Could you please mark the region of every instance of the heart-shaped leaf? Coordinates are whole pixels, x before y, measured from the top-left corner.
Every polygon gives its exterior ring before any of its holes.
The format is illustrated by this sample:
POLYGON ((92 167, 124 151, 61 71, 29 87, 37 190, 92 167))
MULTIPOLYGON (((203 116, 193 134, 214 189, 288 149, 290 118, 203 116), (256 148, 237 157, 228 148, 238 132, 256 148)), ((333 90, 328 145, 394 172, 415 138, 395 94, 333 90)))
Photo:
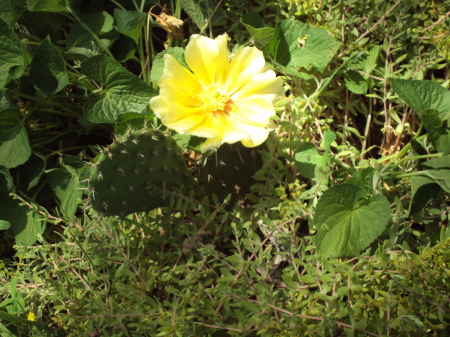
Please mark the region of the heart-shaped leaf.
POLYGON ((366 248, 383 232, 387 225, 390 218, 390 206, 388 200, 382 195, 375 195, 366 199, 362 198, 363 190, 358 186, 350 184, 343 184, 334 186, 328 189, 319 200, 316 209, 314 221, 318 231, 316 244, 319 254, 326 257, 337 257, 358 255, 362 250, 366 248))

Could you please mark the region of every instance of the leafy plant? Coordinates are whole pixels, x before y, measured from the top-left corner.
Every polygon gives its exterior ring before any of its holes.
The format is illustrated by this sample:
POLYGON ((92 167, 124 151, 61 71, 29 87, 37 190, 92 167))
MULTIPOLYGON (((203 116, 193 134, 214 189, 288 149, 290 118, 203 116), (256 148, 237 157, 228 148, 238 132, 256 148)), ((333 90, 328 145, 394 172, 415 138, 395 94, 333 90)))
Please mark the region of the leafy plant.
POLYGON ((450 99, 446 29, 449 1, 344 1, 214 2, 210 0, 81 2, 70 0, 3 1, 0 11, 0 330, 4 336, 215 336, 235 335, 250 336, 445 336, 449 326, 449 240, 448 218, 450 185, 449 136, 450 99), (274 105, 277 112, 272 133, 264 144, 252 149, 226 144, 209 156, 198 152, 201 139, 165 130, 148 106, 150 99, 158 94, 158 81, 164 70, 164 56, 170 54, 185 68, 184 49, 190 35, 199 33, 213 37, 228 32, 232 54, 249 44, 263 51, 268 66, 283 78, 286 96, 274 105))

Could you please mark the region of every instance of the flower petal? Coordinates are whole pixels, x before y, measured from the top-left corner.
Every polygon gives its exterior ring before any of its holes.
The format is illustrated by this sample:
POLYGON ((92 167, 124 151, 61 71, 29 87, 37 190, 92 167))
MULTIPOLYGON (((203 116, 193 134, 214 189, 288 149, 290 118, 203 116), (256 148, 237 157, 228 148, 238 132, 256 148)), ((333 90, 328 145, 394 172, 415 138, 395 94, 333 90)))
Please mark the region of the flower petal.
POLYGON ((233 116, 241 122, 245 124, 253 125, 259 127, 263 127, 267 125, 271 117, 272 117, 276 114, 273 104, 269 101, 263 96, 251 96, 253 97, 244 101, 237 101, 235 104, 235 108, 233 111, 233 116))
POLYGON ((269 132, 267 129, 258 127, 250 126, 247 125, 246 128, 247 137, 242 139, 241 141, 244 146, 249 147, 255 147, 261 144, 267 139, 269 132))
POLYGON ((208 138, 200 147, 200 151, 204 153, 205 152, 211 149, 217 148, 221 146, 223 144, 222 139, 218 138, 208 138))
POLYGON ((227 79, 223 90, 231 95, 238 91, 242 85, 248 81, 254 76, 263 70, 265 63, 264 57, 262 52, 255 47, 245 47, 236 52, 236 53, 231 61, 227 79))
POLYGON ((170 111, 170 105, 160 96, 155 96, 157 97, 153 97, 150 101, 150 106, 153 111, 154 111, 156 116, 161 119, 167 113, 170 111))
POLYGON ((169 104, 169 109, 164 110, 162 114, 160 113, 155 113, 161 120, 163 124, 170 128, 183 133, 199 124, 203 123, 205 117, 202 108, 192 108, 181 105, 175 102, 169 104))
POLYGON ((179 64, 179 62, 170 54, 165 55, 164 70, 164 75, 161 76, 158 82, 160 88, 160 95, 164 97, 166 101, 170 102, 174 100, 184 102, 185 105, 190 106, 199 105, 198 96, 202 89, 202 87, 198 79, 188 70, 179 64))
POLYGON ((209 85, 217 82, 222 83, 224 81, 228 67, 228 58, 227 45, 228 35, 224 34, 212 39, 195 34, 192 35, 188 44, 185 50, 185 58, 186 62, 195 75, 201 81, 203 85, 209 85))
POLYGON ((244 86, 237 92, 232 97, 234 101, 246 100, 247 98, 253 99, 255 95, 262 96, 269 101, 274 103, 283 97, 285 92, 282 79, 280 77, 276 77, 275 73, 271 70, 256 75, 246 82, 244 86))

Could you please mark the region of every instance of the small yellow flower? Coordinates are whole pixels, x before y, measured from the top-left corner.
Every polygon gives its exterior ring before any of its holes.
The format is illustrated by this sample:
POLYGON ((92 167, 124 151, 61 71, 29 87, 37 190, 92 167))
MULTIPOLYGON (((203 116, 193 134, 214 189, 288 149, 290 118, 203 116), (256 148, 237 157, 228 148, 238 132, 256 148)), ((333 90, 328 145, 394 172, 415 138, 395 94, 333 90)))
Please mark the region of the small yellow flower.
POLYGON ((200 35, 192 35, 185 51, 185 60, 191 71, 181 66, 177 60, 169 54, 165 55, 164 73, 159 80, 160 94, 150 100, 150 106, 165 126, 180 133, 208 138, 201 146, 202 151, 218 147, 224 143, 233 143, 240 141, 247 147, 254 147, 264 142, 268 136, 271 119, 275 114, 273 103, 280 99, 284 93, 282 78, 277 77, 272 70, 265 71, 265 60, 261 51, 254 47, 245 47, 237 51, 232 60, 229 60, 227 45, 228 37, 226 33, 215 39, 211 39, 200 35))
POLYGON ((33 312, 29 312, 27 315, 27 320, 30 321, 37 321, 37 317, 36 316, 33 312))

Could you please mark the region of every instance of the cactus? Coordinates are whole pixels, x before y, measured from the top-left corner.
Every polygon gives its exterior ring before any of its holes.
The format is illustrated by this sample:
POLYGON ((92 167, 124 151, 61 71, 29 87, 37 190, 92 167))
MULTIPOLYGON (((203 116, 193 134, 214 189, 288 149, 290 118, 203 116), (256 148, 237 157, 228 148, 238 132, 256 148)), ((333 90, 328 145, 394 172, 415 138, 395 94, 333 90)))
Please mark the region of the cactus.
POLYGON ((205 195, 216 194, 221 201, 229 194, 231 194, 231 204, 238 200, 244 200, 247 193, 251 192, 250 187, 256 182, 252 177, 262 166, 262 159, 258 152, 263 146, 252 148, 248 148, 239 143, 230 145, 225 144, 217 150, 216 155, 209 158, 204 166, 200 167, 197 173, 199 183, 205 195))
POLYGON ((148 211, 167 204, 166 192, 178 189, 185 191, 194 190, 196 186, 192 175, 184 163, 180 149, 172 138, 156 130, 145 129, 138 131, 131 131, 125 136, 117 139, 110 145, 104 148, 91 166, 88 179, 87 194, 94 209, 105 216, 114 215, 124 216, 135 212, 148 211))

